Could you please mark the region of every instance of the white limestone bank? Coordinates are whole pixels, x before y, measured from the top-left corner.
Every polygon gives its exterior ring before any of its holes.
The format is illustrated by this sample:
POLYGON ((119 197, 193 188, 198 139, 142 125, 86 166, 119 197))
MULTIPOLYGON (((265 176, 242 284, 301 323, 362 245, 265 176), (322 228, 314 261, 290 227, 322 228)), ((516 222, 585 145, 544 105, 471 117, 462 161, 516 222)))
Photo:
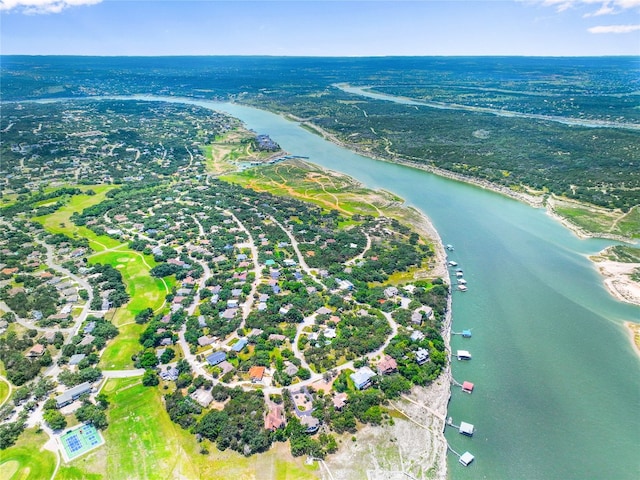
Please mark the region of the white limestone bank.
MULTIPOLYGON (((354 436, 342 435, 339 451, 325 459, 325 468, 320 471, 323 479, 363 480, 391 480, 413 478, 447 479, 447 443, 444 433, 448 404, 451 394, 451 371, 449 365, 433 383, 425 387, 414 387, 409 394, 390 402, 388 410, 393 421, 381 426, 363 426, 354 436)), ((446 265, 446 256, 441 239, 428 218, 412 209, 412 225, 435 245, 437 262, 431 274, 441 277, 450 285, 449 274, 446 265), (417 213, 420 217, 419 222, 415 222, 417 213)), ((450 352, 451 313, 451 295, 449 295, 447 313, 441 332, 447 351, 450 352)))

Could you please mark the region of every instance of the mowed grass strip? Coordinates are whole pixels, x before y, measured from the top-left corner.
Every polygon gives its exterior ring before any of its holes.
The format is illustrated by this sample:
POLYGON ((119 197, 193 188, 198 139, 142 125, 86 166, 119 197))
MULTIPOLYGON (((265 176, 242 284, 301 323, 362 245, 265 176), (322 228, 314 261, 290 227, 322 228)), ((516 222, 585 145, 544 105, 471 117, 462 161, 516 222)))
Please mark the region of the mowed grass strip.
POLYGON ((44 432, 36 433, 34 429, 27 429, 20 437, 17 443, 13 446, 0 452, 0 478, 3 480, 45 480, 51 478, 56 466, 56 456, 50 451, 42 449, 48 438, 44 432))
POLYGON ((8 398, 8 397, 10 393, 10 386, 8 382, 5 378, 0 376, 0 405, 3 405, 8 398))
POLYGON ((102 391, 107 394, 111 405, 108 412, 109 426, 103 433, 107 444, 89 455, 86 460, 79 459, 70 465, 86 470, 88 474, 103 472, 105 477, 113 480, 134 478, 157 479, 178 478, 213 478, 295 480, 316 479, 317 465, 306 466, 303 458, 291 458, 286 444, 276 444, 275 448, 264 454, 245 457, 230 450, 219 452, 214 446, 207 442, 210 453, 204 455, 200 453, 200 446, 192 435, 171 422, 162 403, 160 389, 141 386, 140 379, 109 379, 102 391), (106 457, 106 467, 101 461, 106 457))

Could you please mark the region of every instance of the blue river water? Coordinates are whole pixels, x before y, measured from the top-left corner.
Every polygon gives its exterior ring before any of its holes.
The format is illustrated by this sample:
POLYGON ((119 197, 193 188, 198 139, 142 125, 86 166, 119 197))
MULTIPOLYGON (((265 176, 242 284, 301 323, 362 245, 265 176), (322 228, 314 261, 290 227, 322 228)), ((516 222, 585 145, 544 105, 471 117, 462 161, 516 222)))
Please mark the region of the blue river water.
POLYGON ((640 321, 640 308, 613 300, 602 284, 602 280, 587 256, 601 250, 612 242, 597 239, 581 240, 542 211, 487 190, 443 178, 411 168, 363 157, 333 144, 276 115, 251 108, 221 103, 215 107, 236 116, 257 132, 268 134, 290 154, 308 156, 311 162, 349 175, 371 188, 382 188, 397 194, 430 218, 444 241, 455 246, 449 257, 463 267, 469 288, 467 292, 453 291, 453 330, 472 329, 472 339, 452 336, 452 351, 461 348, 471 351, 473 359, 465 363, 453 360, 453 375, 458 381, 471 380, 477 387, 471 396, 454 388, 449 413, 455 422, 464 421, 474 424, 477 432, 471 439, 450 428, 445 433, 452 448, 460 453, 469 450, 477 459, 468 469, 460 465, 452 454, 449 460, 449 477, 455 479, 479 478, 498 479, 640 479, 640 387, 639 362, 623 324, 625 320, 640 321))

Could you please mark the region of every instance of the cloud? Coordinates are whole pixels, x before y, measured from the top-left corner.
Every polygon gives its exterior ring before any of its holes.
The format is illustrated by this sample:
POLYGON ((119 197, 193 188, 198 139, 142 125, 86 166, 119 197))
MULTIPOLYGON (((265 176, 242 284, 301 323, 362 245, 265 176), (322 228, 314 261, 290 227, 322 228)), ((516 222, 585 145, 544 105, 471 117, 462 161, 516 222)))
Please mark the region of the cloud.
POLYGON ((103 0, 0 0, 0 11, 9 11, 16 10, 26 14, 39 14, 58 13, 67 8, 77 6, 98 4, 103 0))
POLYGON ((620 13, 622 11, 636 8, 640 9, 640 0, 528 0, 528 3, 533 3, 555 8, 557 12, 563 12, 570 9, 579 7, 590 6, 599 7, 596 11, 583 15, 589 17, 614 14, 620 13))
POLYGON ((618 34, 625 33, 629 33, 640 30, 640 24, 635 25, 615 25, 595 26, 588 29, 589 32, 595 34, 599 34, 614 33, 618 34))
POLYGON ((600 9, 592 13, 588 13, 582 16, 586 18, 605 15, 613 14, 617 13, 616 9, 612 7, 610 3, 607 3, 602 5, 600 9))

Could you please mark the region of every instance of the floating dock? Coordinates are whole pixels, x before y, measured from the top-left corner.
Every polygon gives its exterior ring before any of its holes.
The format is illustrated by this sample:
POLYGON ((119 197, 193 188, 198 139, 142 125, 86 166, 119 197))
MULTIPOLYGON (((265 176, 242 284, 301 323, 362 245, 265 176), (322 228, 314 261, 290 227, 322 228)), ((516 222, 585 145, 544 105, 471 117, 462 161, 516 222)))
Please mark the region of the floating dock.
POLYGON ((459 284, 457 288, 459 289, 457 290, 464 292, 468 290, 468 288, 467 286, 463 284, 459 284))
POLYGON ((458 263, 454 261, 449 261, 448 264, 450 267, 454 267, 458 265, 458 263))
POLYGON ((461 334, 463 338, 471 338, 472 336, 471 330, 469 329, 465 330, 463 330, 461 334))

